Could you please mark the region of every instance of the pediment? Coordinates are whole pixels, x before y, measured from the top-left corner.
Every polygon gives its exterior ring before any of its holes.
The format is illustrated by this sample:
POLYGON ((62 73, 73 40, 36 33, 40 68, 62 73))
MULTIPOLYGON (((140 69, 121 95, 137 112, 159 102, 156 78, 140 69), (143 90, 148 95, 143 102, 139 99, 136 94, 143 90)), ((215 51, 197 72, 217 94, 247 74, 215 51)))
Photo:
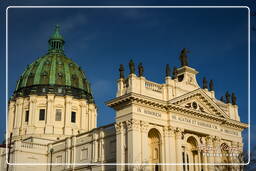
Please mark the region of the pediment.
POLYGON ((169 104, 171 104, 175 105, 189 109, 198 111, 204 113, 211 114, 225 118, 229 118, 229 117, 212 99, 212 98, 207 95, 202 89, 199 89, 195 90, 180 96, 169 101, 169 104))

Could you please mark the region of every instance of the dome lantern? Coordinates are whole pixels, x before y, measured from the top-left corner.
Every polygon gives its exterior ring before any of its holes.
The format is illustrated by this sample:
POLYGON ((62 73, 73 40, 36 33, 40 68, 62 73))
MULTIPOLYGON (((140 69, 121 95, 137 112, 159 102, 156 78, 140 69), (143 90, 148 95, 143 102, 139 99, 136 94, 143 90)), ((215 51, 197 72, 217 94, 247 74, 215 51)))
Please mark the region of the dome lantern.
POLYGON ((64 44, 65 42, 62 35, 60 33, 60 26, 58 25, 55 26, 55 30, 54 32, 50 38, 48 42, 48 46, 49 44, 48 49, 49 53, 63 53, 64 51, 64 44))

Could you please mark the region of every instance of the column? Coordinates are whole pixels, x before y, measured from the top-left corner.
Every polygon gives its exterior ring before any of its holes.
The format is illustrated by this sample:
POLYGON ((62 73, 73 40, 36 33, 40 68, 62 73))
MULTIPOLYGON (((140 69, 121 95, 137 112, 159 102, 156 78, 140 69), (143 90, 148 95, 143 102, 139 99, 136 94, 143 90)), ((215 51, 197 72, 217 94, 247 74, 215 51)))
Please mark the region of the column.
POLYGON ((55 119, 55 113, 53 109, 54 95, 52 94, 48 94, 47 97, 47 104, 46 119, 46 127, 45 131, 46 135, 48 132, 48 134, 53 133, 53 127, 55 119))
POLYGON ((147 122, 141 121, 141 153, 142 151, 141 157, 142 157, 141 159, 142 163, 150 163, 149 159, 149 155, 148 140, 148 135, 149 123, 147 122))
POLYGON ((21 124, 22 120, 22 114, 23 100, 22 98, 18 98, 16 102, 16 105, 15 118, 14 134, 14 136, 18 136, 20 133, 21 124))
POLYGON ((8 127, 9 135, 7 135, 8 138, 10 134, 13 130, 14 126, 14 116, 15 112, 14 114, 15 109, 15 105, 14 101, 10 101, 9 109, 8 116, 8 127))
MULTIPOLYGON (((126 124, 128 129, 128 162, 131 163, 141 163, 141 139, 140 126, 140 122, 139 120, 131 119, 127 121, 126 120, 126 124)), ((132 167, 132 170, 135 170, 136 168, 137 167, 132 167)))
MULTIPOLYGON (((209 164, 214 164, 213 148, 213 137, 211 136, 207 136, 206 139, 207 148, 209 149, 207 156, 207 160, 209 164)), ((210 171, 214 171, 214 165, 208 165, 208 170, 210 171)))
POLYGON ((86 129, 87 125, 86 120, 87 113, 86 112, 86 108, 85 110, 86 105, 84 101, 81 101, 79 107, 80 105, 80 128, 84 131, 88 131, 88 129, 86 129))
POLYGON ((200 163, 198 166, 198 170, 201 171, 202 169, 202 164, 201 166, 202 161, 201 156, 201 150, 196 151, 198 152, 198 163, 200 163))
MULTIPOLYGON (((124 126, 122 122, 120 122, 115 124, 116 134, 116 162, 119 163, 125 163, 124 156, 125 151, 124 150, 124 126)), ((116 168, 117 166, 117 171, 124 171, 125 166, 123 165, 117 165, 116 168)))
POLYGON ((215 136, 213 139, 213 147, 214 151, 213 149, 214 153, 214 163, 221 163, 221 159, 220 155, 221 151, 220 146, 220 137, 215 136))
MULTIPOLYGON (((171 130, 170 132, 169 127, 164 127, 163 132, 164 132, 163 137, 163 141, 164 149, 162 150, 163 152, 164 158, 162 159, 165 159, 160 162, 164 163, 171 163, 170 154, 171 154, 170 143, 170 134, 171 130)), ((162 165, 163 169, 166 170, 173 170, 170 165, 162 165)))
POLYGON ((77 167, 73 164, 75 163, 76 163, 76 136, 73 136, 71 139, 72 142, 70 143, 72 144, 71 147, 71 155, 72 153, 71 158, 71 162, 73 165, 72 164, 72 168, 73 168, 77 167))
POLYGON ((99 160, 102 162, 104 162, 105 158, 104 153, 104 133, 103 128, 100 132, 99 147, 99 160))
MULTIPOLYGON (((176 147, 175 149, 176 144, 175 129, 174 127, 169 126, 169 136, 170 134, 169 139, 170 143, 169 144, 169 151, 168 151, 170 158, 170 162, 168 163, 177 163, 176 150, 175 151, 176 147)), ((170 165, 171 171, 176 171, 176 165, 170 165)))
POLYGON ((65 122, 64 131, 64 135, 72 135, 71 124, 71 109, 72 105, 71 107, 72 101, 72 97, 68 96, 66 96, 65 101, 65 105, 66 103, 65 108, 65 122))
MULTIPOLYGON (((65 150, 66 148, 65 155, 65 163, 69 163, 70 164, 71 152, 71 139, 72 138, 68 137, 65 142, 65 150)), ((66 165, 65 166, 66 169, 70 168, 71 165, 66 165)))
MULTIPOLYGON (((180 128, 176 128, 175 132, 176 150, 176 160, 177 164, 181 164, 183 163, 182 158, 182 136, 183 130, 180 128)), ((181 165, 177 165, 176 169, 178 170, 176 171, 183 171, 183 166, 181 165)))
POLYGON ((93 162, 98 162, 98 135, 95 131, 93 134, 93 162))
POLYGON ((37 100, 35 96, 31 95, 30 97, 29 108, 29 119, 27 131, 27 134, 33 134, 34 132, 35 121, 37 118, 35 117, 39 115, 36 115, 36 106, 37 100))

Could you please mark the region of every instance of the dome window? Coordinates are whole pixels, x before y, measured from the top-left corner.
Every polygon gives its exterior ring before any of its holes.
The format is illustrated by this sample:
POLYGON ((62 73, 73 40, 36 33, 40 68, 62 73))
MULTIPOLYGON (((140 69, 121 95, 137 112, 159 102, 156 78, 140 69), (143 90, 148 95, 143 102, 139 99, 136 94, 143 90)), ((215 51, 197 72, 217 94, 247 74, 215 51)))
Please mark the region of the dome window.
POLYGON ((61 94, 62 92, 62 88, 58 88, 58 93, 61 94))

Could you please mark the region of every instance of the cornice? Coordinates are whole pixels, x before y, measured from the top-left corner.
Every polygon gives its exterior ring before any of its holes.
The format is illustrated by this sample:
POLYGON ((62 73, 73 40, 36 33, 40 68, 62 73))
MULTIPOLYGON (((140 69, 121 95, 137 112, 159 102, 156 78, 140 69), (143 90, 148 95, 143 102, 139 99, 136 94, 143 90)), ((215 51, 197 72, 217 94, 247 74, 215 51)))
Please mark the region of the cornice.
MULTIPOLYGON (((186 97, 181 97, 181 96, 167 102, 168 101, 161 100, 143 95, 131 92, 130 93, 120 96, 105 103, 108 106, 115 109, 120 109, 120 106, 124 107, 125 106, 129 104, 136 103, 145 104, 151 106, 153 106, 160 109, 163 109, 169 112, 175 111, 176 112, 180 112, 198 117, 199 118, 203 118, 214 121, 221 125, 228 126, 234 128, 240 129, 244 129, 248 127, 248 124, 244 123, 217 115, 210 114, 199 111, 194 110, 179 106, 177 104, 178 101, 182 101, 181 98, 186 100, 186 97)), ((188 93, 187 98, 190 98, 191 96, 195 96, 203 92, 199 89, 198 89, 188 93), (196 93, 194 92, 199 91, 201 92, 196 93)))

